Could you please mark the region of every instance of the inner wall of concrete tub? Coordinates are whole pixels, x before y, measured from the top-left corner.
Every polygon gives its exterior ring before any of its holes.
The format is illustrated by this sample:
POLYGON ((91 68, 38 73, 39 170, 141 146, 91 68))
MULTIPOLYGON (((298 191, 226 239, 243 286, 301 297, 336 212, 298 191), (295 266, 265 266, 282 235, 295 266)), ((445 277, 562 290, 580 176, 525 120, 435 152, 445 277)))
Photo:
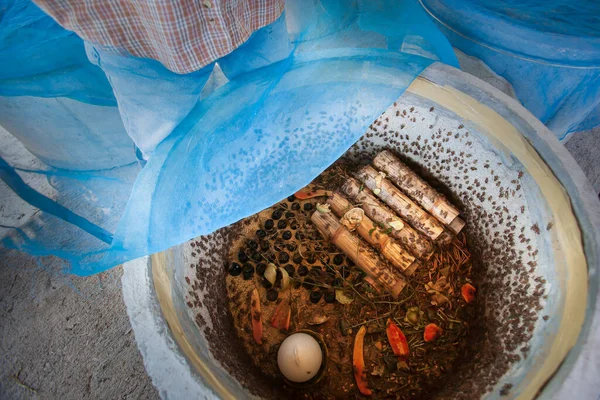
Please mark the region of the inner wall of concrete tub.
MULTIPOLYGON (((446 380, 439 394, 440 398, 455 398, 459 392, 484 393, 493 388, 511 387, 524 377, 516 372, 531 367, 531 360, 544 355, 544 343, 531 337, 549 337, 555 329, 561 314, 562 296, 559 285, 546 285, 557 280, 551 225, 551 216, 546 203, 535 182, 527 174, 517 159, 497 149, 497 144, 451 112, 418 95, 406 93, 373 124, 366 133, 345 155, 358 163, 368 162, 380 149, 389 148, 397 152, 437 189, 443 192, 461 209, 466 220, 469 243, 475 262, 475 279, 479 286, 478 312, 481 316, 479 324, 470 331, 471 350, 446 380), (543 330, 545 335, 535 335, 543 330)), ((237 226, 233 225, 207 236, 193 240, 195 248, 186 243, 173 250, 174 264, 173 299, 185 335, 201 358, 207 360, 217 377, 238 390, 245 388, 258 397, 271 398, 281 393, 281 386, 265 378, 252 365, 235 335, 225 301, 225 267, 229 244, 237 226), (200 305, 190 309, 185 303, 196 300, 200 305), (190 279, 190 285, 186 284, 185 277, 190 279)))

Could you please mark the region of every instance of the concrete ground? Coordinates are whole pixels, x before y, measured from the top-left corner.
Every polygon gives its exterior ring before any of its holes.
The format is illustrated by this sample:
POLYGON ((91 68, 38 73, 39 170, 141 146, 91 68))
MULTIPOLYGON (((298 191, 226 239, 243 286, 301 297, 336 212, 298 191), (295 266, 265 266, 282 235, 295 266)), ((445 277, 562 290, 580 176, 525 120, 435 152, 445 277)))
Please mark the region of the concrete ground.
POLYGON ((564 144, 574 157, 586 175, 596 193, 600 193, 600 162, 599 158, 600 148, 600 127, 596 127, 595 129, 588 131, 576 134, 564 144))
POLYGON ((0 252, 0 399, 158 399, 158 394, 145 370, 141 356, 137 348, 122 297, 121 286, 122 267, 118 267, 98 275, 85 278, 64 275, 51 267, 42 269, 32 257, 2 248, 0 252))

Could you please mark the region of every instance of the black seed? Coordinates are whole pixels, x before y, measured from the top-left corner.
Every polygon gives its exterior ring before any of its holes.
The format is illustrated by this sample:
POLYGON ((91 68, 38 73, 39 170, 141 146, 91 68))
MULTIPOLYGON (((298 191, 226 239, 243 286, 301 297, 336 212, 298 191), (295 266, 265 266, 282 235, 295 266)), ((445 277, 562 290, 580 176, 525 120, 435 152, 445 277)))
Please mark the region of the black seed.
POLYGON ((293 242, 292 242, 286 245, 287 250, 291 252, 292 252, 296 251, 297 247, 297 245, 293 242))
POLYGON ((320 277, 322 272, 322 269, 319 267, 312 267, 310 271, 310 275, 313 277, 320 277))
POLYGON ((332 282, 332 286, 336 288, 341 288, 343 285, 343 280, 341 278, 337 278, 332 282))
POLYGON ((260 276, 263 276, 266 269, 266 264, 264 263, 258 263, 256 267, 256 274, 260 276))
POLYGON ((258 238, 261 239, 265 237, 266 237, 266 232, 264 230, 260 229, 255 232, 257 233, 255 233, 258 238))
POLYGON ((269 230, 273 229, 274 225, 274 221, 271 219, 267 219, 264 224, 264 228, 267 230, 269 230))
POLYGON ((331 291, 327 291, 329 292, 326 292, 324 298, 326 303, 334 303, 336 298, 335 296, 335 292, 331 291))
POLYGON ((254 273, 254 268, 251 264, 247 263, 243 265, 242 271, 244 281, 245 280, 250 280, 252 277, 254 273))
POLYGON ((266 251, 270 248, 270 244, 266 241, 261 241, 260 243, 260 247, 262 251, 266 251))
POLYGON ((288 230, 283 232, 282 237, 285 240, 289 240, 292 238, 292 234, 291 231, 288 230))
POLYGON ((313 290, 310 295, 310 301, 314 304, 318 303, 321 300, 322 296, 322 292, 318 289, 314 290, 313 290))
POLYGON ((317 258, 315 254, 314 253, 310 253, 307 258, 307 262, 311 264, 314 264, 317 260, 317 258))
POLYGON ((284 220, 279 220, 277 224, 277 228, 280 229, 285 229, 287 226, 287 222, 284 220))
POLYGON ((249 249, 256 250, 258 247, 258 243, 254 240, 247 240, 246 243, 249 249))
POLYGON ((273 220, 278 220, 282 217, 283 213, 284 212, 280 209, 278 209, 273 212, 271 217, 272 217, 273 220))
POLYGON ((254 261, 259 261, 261 260, 261 256, 259 252, 255 251, 253 251, 250 256, 250 258, 254 261))
POLYGON ((301 255, 299 253, 295 253, 293 257, 293 262, 297 264, 299 264, 301 263, 303 259, 301 255))
POLYGON ((289 264, 284 267, 284 268, 288 274, 291 277, 295 275, 295 269, 293 265, 289 264))
POLYGON ((292 202, 291 209, 294 210, 299 210, 300 208, 300 204, 296 202, 294 202, 293 204, 292 202))
POLYGON ((267 289, 270 289, 273 285, 265 278, 264 277, 261 281, 262 286, 267 289))
POLYGON ((296 230, 298 227, 298 226, 296 222, 292 222, 290 223, 290 227, 292 230, 296 230))
POLYGON ((238 263, 234 262, 229 266, 228 271, 231 276, 236 276, 240 275, 242 271, 242 267, 238 263))
POLYGON ((344 259, 344 257, 340 254, 336 254, 333 259, 333 263, 337 265, 341 265, 343 263, 344 259))
POLYGON ((305 235, 302 233, 298 231, 295 233, 295 237, 297 240, 301 240, 305 238, 305 235))
POLYGON ((305 278, 307 279, 304 279, 302 286, 306 289, 310 290, 314 285, 315 281, 310 278, 305 278))
POLYGON ((296 289, 300 288, 302 284, 302 282, 298 280, 294 280, 293 282, 292 280, 292 287, 296 289))
POLYGON ((282 251, 282 252, 279 253, 278 258, 279 262, 282 264, 286 263, 289 261, 289 257, 290 258, 288 253, 282 251))
POLYGON ((307 267, 305 266, 300 266, 298 269, 298 274, 303 277, 309 274, 309 271, 307 267))
POLYGON ((286 247, 284 242, 281 240, 277 240, 274 244, 274 248, 276 251, 280 251, 284 249, 286 247))
POLYGON ((290 218, 294 217, 294 213, 291 211, 286 211, 285 216, 285 217, 289 219, 290 218))
POLYGON ((304 210, 307 211, 311 211, 314 207, 315 206, 311 203, 305 203, 303 207, 304 210))
POLYGON ((347 264, 350 268, 351 267, 355 266, 355 264, 352 260, 348 258, 347 260, 347 264))
POLYGON ((276 290, 272 289, 271 289, 267 291, 267 300, 271 301, 272 302, 276 301, 278 297, 278 293, 276 290))
POLYGON ((295 200, 295 196, 294 195, 290 195, 292 196, 287 197, 287 201, 289 202, 293 202, 295 200))
POLYGON ((238 258, 240 262, 244 263, 248 261, 248 257, 244 251, 242 250, 240 250, 238 254, 238 258))

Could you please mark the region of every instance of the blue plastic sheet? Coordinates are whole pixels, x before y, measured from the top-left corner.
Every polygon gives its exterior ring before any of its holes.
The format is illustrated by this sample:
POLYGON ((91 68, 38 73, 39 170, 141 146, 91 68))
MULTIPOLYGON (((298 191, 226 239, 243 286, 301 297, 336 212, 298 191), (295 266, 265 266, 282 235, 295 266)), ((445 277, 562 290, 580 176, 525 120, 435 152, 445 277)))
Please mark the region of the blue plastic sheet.
POLYGON ((33 3, 28 0, 0 0, 0 96, 65 97, 94 105, 117 106, 111 87, 102 70, 90 64, 85 54, 83 41, 72 32, 65 30, 33 3))
MULTIPOLYGON (((10 162, 0 163, 0 177, 17 193, 42 211, 24 227, 15 230, 2 241, 4 245, 25 250, 37 255, 57 255, 65 259, 67 271, 81 275, 96 273, 128 260, 159 251, 230 224, 269 206, 304 186, 344 153, 382 112, 399 97, 416 76, 434 61, 439 60, 456 66, 457 62, 450 46, 416 2, 411 0, 342 2, 338 0, 305 2, 298 0, 287 3, 286 17, 294 50, 282 60, 254 67, 239 63, 240 73, 229 74, 233 79, 196 104, 167 138, 158 145, 143 168, 137 163, 114 168, 91 171, 62 170, 54 168, 32 171, 10 162), (57 195, 49 196, 32 193, 27 183, 27 175, 43 173, 57 195)), ((248 54, 264 52, 264 43, 249 43, 242 50, 248 54)), ((165 96, 170 104, 177 104, 177 98, 165 96)), ((123 64, 122 73, 126 74, 128 66, 123 64)), ((131 58, 136 62, 149 61, 131 58)))
POLYGON ((122 123, 112 89, 103 71, 89 62, 85 52, 83 41, 75 34, 65 30, 29 0, 0 0, 0 125, 14 134, 30 151, 47 164, 56 167, 83 170, 108 168, 124 165, 136 161, 133 144, 122 123))
POLYGON ((484 0, 421 0, 422 6, 435 20, 452 45, 467 54, 479 58, 513 85, 518 98, 534 115, 548 126, 561 140, 567 138, 570 133, 590 129, 600 125, 600 2, 593 0, 572 1, 568 0, 517 0, 506 1, 484 0))

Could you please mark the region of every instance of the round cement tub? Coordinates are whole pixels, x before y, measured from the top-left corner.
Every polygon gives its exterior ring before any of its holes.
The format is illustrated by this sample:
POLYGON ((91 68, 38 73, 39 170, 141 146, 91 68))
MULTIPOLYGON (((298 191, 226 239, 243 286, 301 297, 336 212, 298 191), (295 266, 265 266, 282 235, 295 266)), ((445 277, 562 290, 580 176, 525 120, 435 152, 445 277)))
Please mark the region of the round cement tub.
MULTIPOLYGON (((600 211, 598 201, 578 166, 553 135, 517 102, 478 79, 447 66, 435 63, 413 82, 404 95, 380 117, 345 155, 363 162, 383 148, 394 148, 451 198, 463 211, 475 264, 480 322, 472 331, 470 359, 458 365, 451 378, 442 381, 436 398, 550 398, 579 393, 578 398, 596 398, 593 389, 599 356, 598 338, 590 335, 591 325, 599 325, 595 310, 597 302, 600 211)), ((270 381, 255 370, 235 337, 225 301, 225 258, 235 225, 126 265, 123 280, 124 296, 136 338, 150 376, 164 398, 290 398, 282 391, 281 382, 270 381)))

